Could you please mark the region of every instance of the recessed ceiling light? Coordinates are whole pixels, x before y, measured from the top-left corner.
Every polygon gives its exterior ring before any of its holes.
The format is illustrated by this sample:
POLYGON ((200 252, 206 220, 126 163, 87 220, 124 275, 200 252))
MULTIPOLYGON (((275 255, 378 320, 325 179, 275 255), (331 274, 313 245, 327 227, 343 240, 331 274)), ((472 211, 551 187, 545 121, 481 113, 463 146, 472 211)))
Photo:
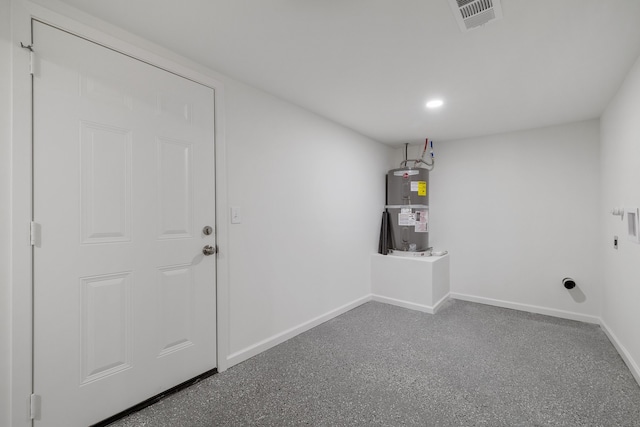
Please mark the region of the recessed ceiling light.
POLYGON ((435 99, 435 100, 428 101, 426 104, 426 107, 431 109, 440 107, 443 105, 443 101, 439 99, 435 99))

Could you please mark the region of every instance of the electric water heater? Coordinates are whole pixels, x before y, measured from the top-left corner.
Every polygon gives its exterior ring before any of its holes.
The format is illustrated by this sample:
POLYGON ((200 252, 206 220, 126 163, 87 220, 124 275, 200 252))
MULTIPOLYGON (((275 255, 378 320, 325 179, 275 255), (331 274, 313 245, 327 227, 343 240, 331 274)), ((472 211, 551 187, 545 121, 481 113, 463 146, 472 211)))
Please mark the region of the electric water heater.
POLYGON ((421 252, 429 250, 429 206, 428 197, 429 171, 426 169, 405 167, 391 170, 387 174, 387 209, 390 226, 390 248, 395 251, 412 252, 421 252))

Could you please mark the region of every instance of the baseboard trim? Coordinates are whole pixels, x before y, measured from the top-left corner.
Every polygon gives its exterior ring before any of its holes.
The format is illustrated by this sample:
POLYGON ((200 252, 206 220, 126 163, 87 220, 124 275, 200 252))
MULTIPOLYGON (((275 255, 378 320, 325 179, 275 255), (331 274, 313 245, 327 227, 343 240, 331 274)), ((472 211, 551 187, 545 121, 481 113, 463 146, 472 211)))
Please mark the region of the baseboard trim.
POLYGON ((602 323, 600 318, 595 316, 555 309, 532 305, 512 302, 464 294, 456 293, 450 293, 450 298, 478 303, 489 305, 512 309, 539 314, 548 315, 550 316, 600 325, 602 323))
POLYGON ((229 368, 273 347, 286 341, 300 334, 359 306, 372 300, 371 295, 367 295, 360 298, 301 324, 266 339, 230 355, 226 359, 226 368, 229 368))
POLYGON ((450 294, 448 292, 446 295, 437 302, 436 303, 433 308, 434 312, 434 314, 438 312, 442 307, 450 298, 450 294))
POLYGON ((371 297, 373 301, 389 304, 413 310, 424 312, 430 314, 435 314, 448 299, 450 295, 447 295, 444 297, 433 306, 429 306, 415 303, 403 300, 396 299, 374 294, 372 294, 371 297))
POLYGON ((617 337, 602 319, 600 323, 601 328, 604 332, 623 360, 634 377, 639 386, 640 384, 640 367, 635 362, 630 354, 626 349, 620 342, 617 337))

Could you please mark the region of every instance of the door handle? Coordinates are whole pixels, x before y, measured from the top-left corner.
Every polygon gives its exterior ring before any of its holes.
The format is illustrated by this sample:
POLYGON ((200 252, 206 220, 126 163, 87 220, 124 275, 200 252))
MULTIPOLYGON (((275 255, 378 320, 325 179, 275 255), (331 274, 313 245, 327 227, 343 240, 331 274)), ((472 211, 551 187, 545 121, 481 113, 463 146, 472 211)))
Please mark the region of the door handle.
POLYGON ((205 256, 209 256, 215 254, 216 252, 216 248, 210 245, 207 245, 203 247, 202 252, 205 256))

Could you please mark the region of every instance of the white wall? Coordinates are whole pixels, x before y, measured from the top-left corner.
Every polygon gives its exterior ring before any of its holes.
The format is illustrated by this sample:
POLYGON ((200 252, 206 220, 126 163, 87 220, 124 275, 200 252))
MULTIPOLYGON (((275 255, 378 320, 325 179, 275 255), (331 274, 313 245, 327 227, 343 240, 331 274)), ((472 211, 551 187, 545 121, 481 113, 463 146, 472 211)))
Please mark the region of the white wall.
MULTIPOLYGON (((459 297, 532 311, 595 322, 600 312, 601 299, 599 243, 599 122, 596 120, 566 125, 435 144, 436 166, 430 177, 430 244, 436 248, 449 250, 451 254, 451 291, 459 297), (578 282, 578 289, 568 293, 561 285, 561 280, 569 275, 578 282)), ((411 147, 409 158, 416 157, 420 147, 411 147)), ((395 159, 401 159, 402 150, 397 150, 395 159)))
POLYGON ((604 267, 603 283, 604 287, 604 302, 602 316, 605 326, 615 338, 623 355, 640 383, 640 245, 626 240, 626 222, 608 213, 613 207, 640 207, 640 58, 628 74, 623 85, 602 116, 601 126, 602 202, 600 207, 603 217, 599 246, 604 248, 602 263, 604 267), (614 234, 620 237, 618 250, 613 249, 612 241, 614 234))
POLYGON ((242 224, 230 225, 230 353, 242 359, 251 354, 251 347, 308 321, 370 294, 370 255, 377 251, 380 217, 384 203, 384 176, 388 168, 391 149, 273 97, 237 83, 228 82, 226 88, 229 205, 241 208, 242 224))
POLYGON ((9 345, 10 341, 9 328, 10 311, 9 303, 10 240, 9 242, 10 214, 9 203, 11 155, 10 147, 11 102, 10 77, 12 60, 11 59, 11 41, 10 0, 0 0, 0 426, 9 425, 9 345))

